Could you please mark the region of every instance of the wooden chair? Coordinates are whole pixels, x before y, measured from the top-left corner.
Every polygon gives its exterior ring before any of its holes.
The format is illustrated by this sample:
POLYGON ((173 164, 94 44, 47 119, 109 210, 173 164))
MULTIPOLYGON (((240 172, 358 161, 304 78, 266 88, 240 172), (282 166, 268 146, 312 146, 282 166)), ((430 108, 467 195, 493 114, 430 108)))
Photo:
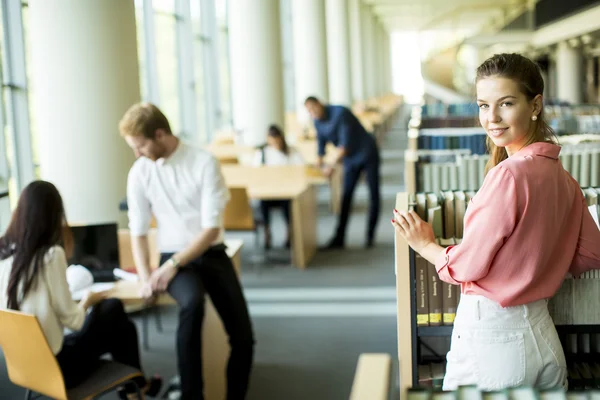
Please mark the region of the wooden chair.
MULTIPOLYGON (((59 400, 88 400, 109 392, 137 377, 143 376, 140 370, 118 363, 110 361, 102 361, 92 375, 77 387, 67 390, 65 386, 64 379, 56 358, 52 352, 36 317, 32 315, 14 311, 0 310, 0 346, 4 352, 9 378, 11 382, 26 389, 25 399, 32 399, 33 393, 38 393, 59 400)), ((142 397, 138 389, 138 396, 142 397)))
POLYGON ((256 245, 258 246, 258 234, 257 227, 262 222, 256 216, 251 204, 246 188, 230 188, 230 199, 225 208, 224 213, 224 229, 231 231, 250 231, 254 232, 256 245))

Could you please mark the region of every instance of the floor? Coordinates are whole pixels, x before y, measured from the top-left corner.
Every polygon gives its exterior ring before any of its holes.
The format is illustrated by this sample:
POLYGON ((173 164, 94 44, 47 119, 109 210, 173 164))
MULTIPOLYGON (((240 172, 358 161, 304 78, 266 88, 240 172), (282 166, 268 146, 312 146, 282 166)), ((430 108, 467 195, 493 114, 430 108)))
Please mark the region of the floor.
MULTIPOLYGON (((234 234, 247 242, 242 254, 243 264, 242 281, 251 312, 256 339, 255 361, 248 400, 336 400, 348 399, 359 354, 365 352, 388 352, 395 360, 397 355, 393 255, 393 232, 390 223, 396 192, 403 190, 403 151, 406 147, 406 129, 408 114, 405 109, 395 128, 387 134, 382 149, 382 207, 379 221, 376 248, 363 250, 368 202, 366 184, 361 184, 357 190, 350 223, 346 250, 318 253, 304 272, 289 266, 289 252, 275 248, 265 255, 261 250, 253 248, 254 238, 251 234, 234 234)), ((176 374, 174 337, 177 313, 175 308, 164 308, 162 312, 164 329, 163 333, 157 333, 154 324, 150 325, 150 350, 141 352, 146 373, 157 373, 166 377, 176 374)), ((325 188, 319 191, 318 239, 321 244, 326 243, 335 228, 336 218, 329 214, 327 203, 328 194, 325 188)), ((0 399, 21 399, 25 391, 12 385, 8 379, 4 362, 0 358, 0 399)), ((279 216, 273 223, 274 245, 283 244, 283 221, 279 216)), ((104 399, 114 399, 115 395, 106 395, 104 399)), ((140 328, 140 318, 133 316, 140 328)))

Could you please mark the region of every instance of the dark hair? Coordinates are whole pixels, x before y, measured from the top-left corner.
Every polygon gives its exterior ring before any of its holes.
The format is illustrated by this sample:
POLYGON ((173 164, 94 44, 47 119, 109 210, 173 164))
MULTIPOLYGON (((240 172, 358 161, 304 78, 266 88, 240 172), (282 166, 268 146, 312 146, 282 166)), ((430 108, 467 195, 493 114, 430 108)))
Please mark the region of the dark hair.
POLYGON ((310 96, 305 99, 304 104, 310 103, 314 103, 321 104, 321 102, 317 98, 313 96, 310 96))
POLYGON ((19 311, 19 298, 23 299, 36 282, 37 277, 44 266, 44 257, 50 248, 56 245, 63 245, 63 238, 67 241, 72 242, 72 238, 69 233, 66 221, 62 198, 54 185, 42 180, 30 183, 22 192, 4 236, 0 237, 0 260, 4 260, 12 256, 13 260, 7 290, 7 308, 19 311))
MULTIPOLYGON (((526 97, 528 101, 532 100, 538 95, 543 95, 544 89, 544 82, 538 65, 533 61, 519 54, 514 53, 510 54, 505 53, 495 55, 483 62, 477 69, 476 78, 476 82, 482 79, 495 76, 511 79, 516 82, 520 90, 526 97)), ((543 110, 543 104, 536 121, 532 121, 532 129, 526 142, 526 146, 536 142, 555 142, 555 134, 545 120, 543 110)), ((500 147, 495 146, 492 140, 488 137, 486 141, 490 159, 486 167, 486 172, 501 162, 508 157, 505 149, 500 147)))
POLYGON ((287 155, 289 154, 289 148, 286 140, 282 130, 276 125, 271 125, 268 129, 268 133, 267 135, 271 137, 280 139, 282 143, 282 152, 287 155))

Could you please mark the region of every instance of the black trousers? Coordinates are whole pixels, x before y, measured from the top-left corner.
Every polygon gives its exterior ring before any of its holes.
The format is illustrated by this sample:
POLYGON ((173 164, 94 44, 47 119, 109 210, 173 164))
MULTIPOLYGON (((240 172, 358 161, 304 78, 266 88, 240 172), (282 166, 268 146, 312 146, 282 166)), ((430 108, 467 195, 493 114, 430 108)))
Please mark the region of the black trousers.
POLYGON ((363 162, 359 163, 354 163, 348 162, 344 163, 343 190, 342 204, 335 236, 335 240, 344 243, 347 224, 349 219, 354 194, 356 186, 362 172, 365 172, 370 196, 369 212, 366 236, 368 242, 374 240, 375 231, 379 215, 380 205, 380 158, 378 150, 374 149, 372 154, 363 162))
MULTIPOLYGON (((219 314, 229 338, 231 350, 227 368, 227 400, 244 399, 247 391, 253 358, 254 348, 254 338, 246 301, 232 263, 225 251, 225 245, 212 247, 201 256, 181 269, 169 284, 167 290, 180 306, 179 321, 177 332, 177 350, 182 396, 182 400, 200 400, 204 399, 203 390, 202 357, 202 325, 204 317, 205 294, 208 293, 216 310, 219 314)), ((171 257, 171 253, 162 253, 161 264, 171 257)))
MULTIPOLYGON (((101 356, 107 353, 111 355, 113 360, 141 370, 137 330, 134 324, 128 317, 120 300, 116 299, 107 299, 94 306, 88 315, 81 330, 65 336, 62 349, 56 356, 64 378, 67 390, 78 385, 92 373, 97 365, 101 356)), ((140 386, 146 385, 145 377, 135 382, 140 386)))
POLYGON ((290 200, 261 200, 260 203, 260 207, 263 220, 265 226, 270 226, 270 211, 275 208, 281 208, 286 222, 289 227, 290 221, 290 200))

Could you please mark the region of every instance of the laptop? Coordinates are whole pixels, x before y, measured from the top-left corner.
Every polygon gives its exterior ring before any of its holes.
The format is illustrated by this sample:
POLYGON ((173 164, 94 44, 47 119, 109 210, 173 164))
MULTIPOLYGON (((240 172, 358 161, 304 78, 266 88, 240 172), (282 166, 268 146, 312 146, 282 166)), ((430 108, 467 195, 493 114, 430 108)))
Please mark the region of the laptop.
POLYGON ((105 224, 97 224, 76 226, 72 226, 71 229, 73 236, 74 248, 72 257, 68 260, 69 264, 78 264, 83 266, 89 270, 94 278, 94 282, 112 282, 116 280, 112 269, 119 268, 118 229, 117 223, 107 223, 105 224))

